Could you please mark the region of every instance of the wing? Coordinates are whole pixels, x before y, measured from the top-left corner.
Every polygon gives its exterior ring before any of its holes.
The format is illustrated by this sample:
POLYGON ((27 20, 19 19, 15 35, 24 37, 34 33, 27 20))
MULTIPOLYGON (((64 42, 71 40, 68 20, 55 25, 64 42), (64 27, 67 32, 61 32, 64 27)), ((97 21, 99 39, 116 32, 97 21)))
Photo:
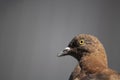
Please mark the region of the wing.
POLYGON ((76 65, 76 67, 75 67, 73 72, 71 74, 69 78, 69 80, 79 80, 79 76, 81 69, 79 65, 80 64, 76 65))

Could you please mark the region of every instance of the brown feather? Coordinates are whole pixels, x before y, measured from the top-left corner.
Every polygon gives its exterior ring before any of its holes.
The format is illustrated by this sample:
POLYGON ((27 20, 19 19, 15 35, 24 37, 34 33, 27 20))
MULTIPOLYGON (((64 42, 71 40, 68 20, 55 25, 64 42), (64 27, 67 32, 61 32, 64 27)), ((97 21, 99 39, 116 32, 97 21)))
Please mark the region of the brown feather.
POLYGON ((68 51, 67 55, 71 55, 72 56, 78 60, 78 64, 75 68, 70 77, 69 80, 120 80, 120 74, 113 70, 108 67, 107 56, 104 48, 101 42, 95 37, 91 35, 85 34, 80 34, 76 36, 75 36, 69 44, 68 47, 70 47, 70 51, 68 51), (81 44, 79 44, 80 42, 80 40, 84 40, 85 43, 81 44))

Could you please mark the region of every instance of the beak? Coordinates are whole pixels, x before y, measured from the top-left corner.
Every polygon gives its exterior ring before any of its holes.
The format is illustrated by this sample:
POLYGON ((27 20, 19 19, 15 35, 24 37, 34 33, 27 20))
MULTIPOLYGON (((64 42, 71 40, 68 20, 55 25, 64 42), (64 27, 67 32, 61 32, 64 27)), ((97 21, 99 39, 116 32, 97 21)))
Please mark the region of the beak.
POLYGON ((63 51, 57 54, 58 57, 65 56, 66 55, 70 55, 68 54, 71 49, 68 47, 66 47, 63 51))

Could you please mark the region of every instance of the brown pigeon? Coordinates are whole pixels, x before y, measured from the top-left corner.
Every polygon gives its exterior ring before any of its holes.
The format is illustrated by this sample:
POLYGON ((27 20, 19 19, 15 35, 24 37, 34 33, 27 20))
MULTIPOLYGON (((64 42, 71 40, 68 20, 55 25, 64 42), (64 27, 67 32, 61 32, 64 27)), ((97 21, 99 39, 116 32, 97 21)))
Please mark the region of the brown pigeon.
POLYGON ((113 70, 108 67, 108 65, 106 53, 104 48, 100 41, 94 36, 87 34, 80 34, 76 36, 71 40, 71 41, 67 47, 61 52, 63 53, 58 54, 59 57, 69 55, 75 58, 76 60, 77 58, 78 64, 75 68, 70 77, 69 80, 120 80, 120 74, 113 70))

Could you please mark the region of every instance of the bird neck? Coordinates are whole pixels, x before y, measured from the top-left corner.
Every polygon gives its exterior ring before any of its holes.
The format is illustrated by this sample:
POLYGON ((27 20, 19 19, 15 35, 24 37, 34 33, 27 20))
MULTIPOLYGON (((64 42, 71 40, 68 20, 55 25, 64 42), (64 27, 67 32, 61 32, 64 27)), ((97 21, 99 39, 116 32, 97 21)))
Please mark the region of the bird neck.
POLYGON ((99 54, 94 53, 90 54, 83 56, 79 62, 79 64, 81 68, 81 70, 85 72, 86 73, 94 73, 102 71, 102 70, 107 68, 108 67, 107 63, 107 59, 105 54, 103 53, 104 54, 99 54))

